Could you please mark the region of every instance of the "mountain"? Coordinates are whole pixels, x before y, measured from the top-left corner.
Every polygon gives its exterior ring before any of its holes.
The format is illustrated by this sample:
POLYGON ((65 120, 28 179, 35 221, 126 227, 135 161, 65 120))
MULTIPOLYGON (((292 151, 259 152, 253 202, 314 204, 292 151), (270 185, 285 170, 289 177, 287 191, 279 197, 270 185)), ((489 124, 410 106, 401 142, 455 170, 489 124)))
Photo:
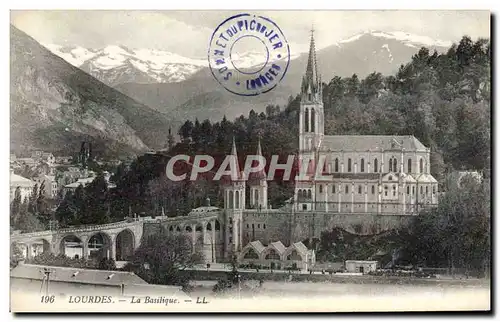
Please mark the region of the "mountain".
MULTIPOLYGON (((244 97, 235 95, 227 91, 215 81, 208 68, 202 68, 187 79, 180 82, 167 84, 148 84, 126 83, 116 86, 117 89, 135 99, 162 112, 173 111, 172 118, 179 121, 186 117, 203 119, 207 117, 212 120, 220 120, 224 114, 229 118, 233 118, 243 114, 247 115, 251 109, 261 113, 268 104, 282 105, 286 103, 290 95, 296 95, 299 91, 301 80, 306 68, 307 60, 307 54, 302 54, 291 60, 287 74, 280 84, 270 92, 253 97, 244 97)), ((345 77, 355 74, 362 78, 375 71, 387 75, 394 74, 402 64, 409 62, 412 56, 423 46, 439 52, 446 50, 450 43, 400 32, 390 32, 370 31, 359 34, 317 51, 317 58, 323 82, 329 82, 335 75, 345 77)))
MULTIPOLYGON (((52 44, 44 44, 45 47, 74 66, 78 67, 108 85, 115 86, 124 83, 138 83, 142 84, 171 83, 184 81, 200 70, 208 67, 208 61, 204 59, 191 59, 166 51, 146 49, 131 49, 124 46, 111 45, 98 50, 84 48, 80 46, 63 46, 52 44)), ((248 68, 262 63, 263 56, 256 52, 250 51, 231 57, 240 68, 248 68)))
POLYGON ((93 143, 93 151, 99 154, 117 155, 125 153, 136 153, 163 146, 167 141, 167 135, 170 122, 167 116, 133 100, 125 95, 106 85, 52 53, 21 31, 11 25, 10 30, 10 67, 11 71, 10 94, 11 128, 11 149, 15 152, 22 153, 35 147, 60 154, 69 154, 79 149, 81 142, 85 140, 93 143))

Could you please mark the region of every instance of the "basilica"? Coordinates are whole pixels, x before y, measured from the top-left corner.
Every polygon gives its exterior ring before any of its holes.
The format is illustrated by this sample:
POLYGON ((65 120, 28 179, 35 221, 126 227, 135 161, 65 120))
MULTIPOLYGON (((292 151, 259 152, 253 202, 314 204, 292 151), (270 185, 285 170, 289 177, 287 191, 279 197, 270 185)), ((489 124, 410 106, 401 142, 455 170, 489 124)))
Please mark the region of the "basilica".
MULTIPOLYGON (((317 67, 314 38, 312 35, 306 72, 302 79, 299 121, 299 168, 306 161, 304 168, 313 173, 318 164, 322 166, 322 176, 312 176, 305 180, 300 176, 296 176, 294 196, 288 205, 279 209, 269 209, 266 175, 263 171, 252 173, 249 178, 240 177, 224 185, 224 257, 233 252, 238 252, 243 261, 250 248, 253 253, 265 252, 259 245, 273 245, 278 242, 290 245, 312 238, 318 238, 324 230, 339 227, 355 233, 371 234, 403 226, 423 208, 438 205, 438 182, 430 173, 430 150, 413 136, 375 135, 340 135, 330 136, 324 134, 324 113, 321 82, 317 67), (249 189, 250 201, 246 202, 246 189, 249 189)), ((237 161, 237 150, 234 141, 231 153, 237 161)), ((256 155, 261 155, 260 141, 256 155)), ((265 260, 264 255, 253 259, 265 260)))

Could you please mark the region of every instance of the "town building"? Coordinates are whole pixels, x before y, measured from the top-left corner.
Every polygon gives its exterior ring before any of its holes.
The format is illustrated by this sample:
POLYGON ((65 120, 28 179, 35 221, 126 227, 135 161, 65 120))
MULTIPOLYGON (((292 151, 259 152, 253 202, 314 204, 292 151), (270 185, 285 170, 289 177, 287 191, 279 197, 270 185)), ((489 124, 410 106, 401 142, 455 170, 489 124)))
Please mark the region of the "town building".
POLYGON ((43 174, 36 178, 35 177, 35 182, 38 183, 39 190, 43 184, 44 190, 44 195, 46 198, 53 199, 57 197, 58 191, 58 185, 56 179, 55 181, 55 177, 56 176, 43 174))
POLYGON ((145 295, 150 296, 158 295, 181 299, 189 299, 180 286, 159 285, 149 284, 138 276, 131 272, 102 270, 27 264, 21 263, 10 271, 10 285, 11 292, 19 294, 36 293, 45 292, 47 286, 46 282, 47 270, 49 273, 49 293, 58 297, 84 295, 121 296, 125 297, 145 295))
POLYGON ((309 249, 301 242, 292 243, 288 248, 281 241, 273 242, 266 246, 265 246, 259 241, 252 241, 245 246, 239 254, 238 263, 246 265, 256 265, 267 268, 280 269, 296 269, 307 270, 315 265, 316 261, 315 255, 315 251, 309 249))
POLYGON ((346 272, 353 273, 359 273, 366 274, 373 271, 376 271, 377 267, 377 261, 357 260, 346 260, 345 263, 345 268, 346 272))
POLYGON ((23 201, 30 196, 33 190, 33 186, 36 184, 31 180, 23 177, 19 175, 15 174, 11 170, 10 177, 10 201, 14 200, 16 191, 19 188, 21 199, 21 201, 23 201))
MULTIPOLYGON (((74 192, 80 185, 84 187, 93 182, 96 177, 94 172, 93 171, 88 171, 86 174, 89 176, 87 177, 77 179, 77 181, 71 183, 64 186, 64 193, 67 193, 68 191, 72 191, 74 192)), ((104 171, 103 174, 106 181, 108 185, 108 188, 115 188, 116 186, 115 184, 109 181, 111 176, 110 172, 104 171)))

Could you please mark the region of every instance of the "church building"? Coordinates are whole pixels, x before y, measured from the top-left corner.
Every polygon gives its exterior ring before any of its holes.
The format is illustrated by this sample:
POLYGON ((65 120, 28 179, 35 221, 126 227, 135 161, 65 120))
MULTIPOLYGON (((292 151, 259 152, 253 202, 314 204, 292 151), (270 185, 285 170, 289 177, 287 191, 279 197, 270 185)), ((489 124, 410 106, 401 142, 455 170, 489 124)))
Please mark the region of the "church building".
POLYGON ((299 125, 299 163, 305 159, 312 165, 318 164, 323 166, 323 175, 327 176, 328 180, 315 179, 303 180, 297 178, 295 190, 294 205, 296 211, 316 211, 338 213, 381 213, 402 214, 415 213, 422 207, 437 204, 438 184, 436 180, 430 173, 430 150, 412 135, 404 136, 380 135, 324 135, 324 114, 321 79, 318 73, 314 39, 312 35, 306 72, 302 80, 299 125))

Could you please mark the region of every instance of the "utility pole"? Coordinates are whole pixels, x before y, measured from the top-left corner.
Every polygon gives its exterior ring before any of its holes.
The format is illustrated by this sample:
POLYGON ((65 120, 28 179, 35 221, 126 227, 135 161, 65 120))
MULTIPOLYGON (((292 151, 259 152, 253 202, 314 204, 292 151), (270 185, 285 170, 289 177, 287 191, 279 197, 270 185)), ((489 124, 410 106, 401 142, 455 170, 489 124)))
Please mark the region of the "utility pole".
POLYGON ((50 274, 53 272, 48 268, 44 268, 44 269, 40 271, 44 274, 44 276, 42 280, 42 283, 40 291, 44 290, 43 289, 44 284, 45 286, 45 290, 46 296, 49 296, 49 292, 50 274))

